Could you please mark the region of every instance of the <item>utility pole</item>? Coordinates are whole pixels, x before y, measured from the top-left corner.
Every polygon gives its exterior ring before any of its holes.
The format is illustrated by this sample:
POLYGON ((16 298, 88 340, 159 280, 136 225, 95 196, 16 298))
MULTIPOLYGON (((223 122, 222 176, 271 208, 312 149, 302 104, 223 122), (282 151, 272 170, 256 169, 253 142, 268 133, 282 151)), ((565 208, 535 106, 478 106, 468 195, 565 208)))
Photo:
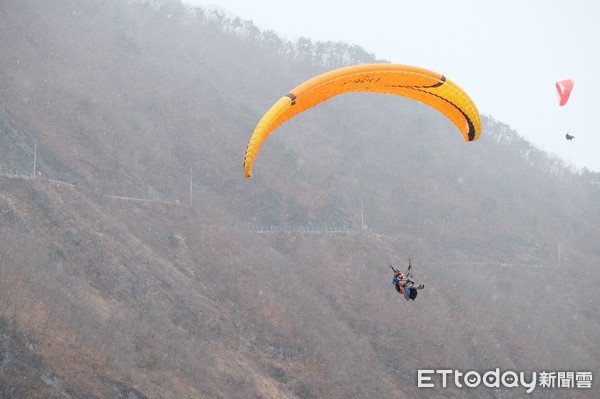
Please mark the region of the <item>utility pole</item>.
POLYGON ((361 197, 361 231, 364 231, 364 201, 361 197))
POLYGON ((34 150, 33 167, 33 176, 31 177, 35 178, 36 176, 36 170, 37 152, 37 140, 38 139, 34 138, 34 150))
POLYGON ((191 166, 190 168, 190 195, 189 204, 190 208, 192 208, 193 200, 193 170, 191 166))

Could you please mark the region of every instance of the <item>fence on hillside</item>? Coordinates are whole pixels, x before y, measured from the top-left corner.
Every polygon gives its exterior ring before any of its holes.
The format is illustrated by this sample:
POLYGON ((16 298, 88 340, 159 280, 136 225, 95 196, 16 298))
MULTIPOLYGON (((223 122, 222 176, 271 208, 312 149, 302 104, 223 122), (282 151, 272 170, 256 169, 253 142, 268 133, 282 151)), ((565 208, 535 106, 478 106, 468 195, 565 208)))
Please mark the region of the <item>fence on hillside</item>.
POLYGON ((279 233, 283 232, 300 233, 321 233, 344 234, 353 233, 360 230, 348 225, 342 226, 327 224, 322 224, 310 223, 308 224, 283 224, 279 225, 271 224, 238 224, 234 225, 234 228, 240 230, 261 233, 279 233))

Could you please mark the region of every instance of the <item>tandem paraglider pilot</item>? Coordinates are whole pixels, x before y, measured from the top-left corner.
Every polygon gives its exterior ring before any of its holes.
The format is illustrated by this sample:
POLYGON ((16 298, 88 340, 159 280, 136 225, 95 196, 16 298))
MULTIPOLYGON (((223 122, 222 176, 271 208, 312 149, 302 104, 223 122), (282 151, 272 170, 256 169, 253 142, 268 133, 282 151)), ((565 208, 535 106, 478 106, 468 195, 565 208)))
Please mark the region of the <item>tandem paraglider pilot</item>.
POLYGON ((396 269, 391 265, 389 266, 393 273, 393 277, 392 282, 397 292, 403 295, 406 300, 415 300, 417 296, 418 290, 425 288, 424 284, 416 285, 415 281, 411 279, 412 275, 411 269, 412 267, 409 259, 409 264, 407 272, 403 273, 396 269))

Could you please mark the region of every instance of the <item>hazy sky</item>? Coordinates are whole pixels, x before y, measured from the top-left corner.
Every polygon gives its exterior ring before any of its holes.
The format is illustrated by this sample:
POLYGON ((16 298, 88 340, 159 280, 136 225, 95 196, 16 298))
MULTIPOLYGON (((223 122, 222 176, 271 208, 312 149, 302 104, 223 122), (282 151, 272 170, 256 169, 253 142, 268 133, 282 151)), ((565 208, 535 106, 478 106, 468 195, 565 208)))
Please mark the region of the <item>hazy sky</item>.
POLYGON ((262 30, 273 30, 285 39, 293 40, 302 36, 321 41, 340 41, 359 45, 379 58, 396 63, 418 65, 444 74, 464 88, 478 105, 480 112, 507 124, 537 147, 558 156, 568 164, 600 171, 600 131, 597 121, 600 117, 600 2, 596 0, 436 0, 421 1, 381 0, 358 1, 350 0, 303 0, 297 1, 263 0, 184 0, 185 3, 209 7, 218 6, 245 20, 251 20, 262 30), (555 82, 566 78, 575 78, 575 86, 568 104, 559 108, 554 86, 555 82), (576 138, 570 142, 566 141, 564 135, 568 131, 576 138))

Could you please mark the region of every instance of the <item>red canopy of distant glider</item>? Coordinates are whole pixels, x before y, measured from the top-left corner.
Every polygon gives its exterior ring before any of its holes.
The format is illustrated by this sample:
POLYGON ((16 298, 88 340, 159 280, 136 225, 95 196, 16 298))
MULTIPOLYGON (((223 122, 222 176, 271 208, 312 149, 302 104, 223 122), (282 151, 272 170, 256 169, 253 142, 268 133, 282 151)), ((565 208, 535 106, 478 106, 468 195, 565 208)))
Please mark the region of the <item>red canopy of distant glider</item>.
POLYGON ((574 79, 567 79, 565 80, 561 80, 556 82, 556 88, 558 97, 559 105, 564 106, 567 102, 569 98, 574 85, 574 79))

